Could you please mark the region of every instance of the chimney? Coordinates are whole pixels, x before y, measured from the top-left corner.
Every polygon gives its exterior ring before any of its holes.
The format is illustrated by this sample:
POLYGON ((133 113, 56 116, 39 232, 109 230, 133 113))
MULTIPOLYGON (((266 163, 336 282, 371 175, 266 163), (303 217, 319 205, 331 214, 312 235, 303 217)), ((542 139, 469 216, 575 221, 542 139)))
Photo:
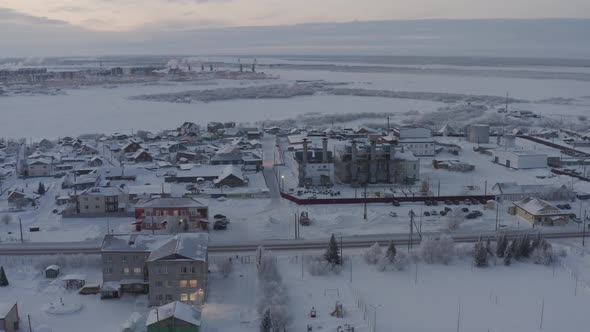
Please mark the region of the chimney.
POLYGON ((327 138, 323 138, 322 143, 322 163, 328 163, 328 140, 327 138))
POLYGON ((303 149, 302 162, 303 164, 307 164, 308 160, 308 140, 309 139, 305 138, 303 140, 303 149))

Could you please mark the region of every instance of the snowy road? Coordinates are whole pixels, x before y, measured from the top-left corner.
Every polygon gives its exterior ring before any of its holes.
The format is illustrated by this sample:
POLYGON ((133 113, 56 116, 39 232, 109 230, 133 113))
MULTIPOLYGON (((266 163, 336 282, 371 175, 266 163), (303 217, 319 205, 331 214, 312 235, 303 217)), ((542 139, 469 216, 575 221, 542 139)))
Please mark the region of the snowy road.
POLYGON ((280 203, 281 199, 279 186, 276 175, 274 169, 274 156, 275 144, 276 144, 274 136, 267 135, 262 139, 263 155, 263 174, 265 178, 266 184, 269 189, 271 195, 272 203, 273 207, 280 203))
MULTIPOLYGON (((329 239, 320 239, 318 240, 274 240, 234 242, 230 243, 214 242, 210 244, 209 249, 210 253, 231 253, 255 251, 258 246, 262 245, 269 250, 278 251, 295 251, 324 249, 329 239)), ((75 242, 63 243, 59 242, 49 243, 0 244, 0 255, 35 255, 58 254, 100 254, 100 242, 75 242)), ((377 242, 385 246, 389 241, 393 241, 398 245, 406 245, 410 242, 408 234, 401 234, 383 234, 348 236, 342 238, 342 247, 347 248, 365 248, 377 242)), ((481 238, 495 238, 496 234, 492 232, 478 233, 451 234, 455 242, 471 243, 477 241, 481 238)), ((580 238, 586 234, 580 231, 575 232, 542 232, 543 236, 548 239, 580 238)), ((512 231, 506 233, 511 237, 528 231, 512 231)), ((415 246, 420 243, 420 239, 415 233, 412 242, 415 246)), ((441 235, 441 233, 423 233, 424 237, 441 235)))

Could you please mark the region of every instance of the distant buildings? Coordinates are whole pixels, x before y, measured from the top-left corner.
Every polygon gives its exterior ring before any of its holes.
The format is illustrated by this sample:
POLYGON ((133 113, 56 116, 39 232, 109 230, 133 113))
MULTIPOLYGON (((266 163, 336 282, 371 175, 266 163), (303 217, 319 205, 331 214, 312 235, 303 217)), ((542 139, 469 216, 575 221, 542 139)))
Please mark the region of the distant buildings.
POLYGON ((467 141, 472 143, 481 144, 488 144, 489 142, 490 130, 490 126, 485 124, 472 124, 467 127, 467 141))
POLYGON ((147 332, 199 332, 201 323, 201 312, 195 307, 181 302, 175 301, 153 309, 149 313, 146 323, 147 332))
POLYGON ((324 186, 334 184, 334 157, 332 151, 328 151, 327 143, 328 144, 326 137, 322 141, 322 150, 308 148, 309 142, 307 139, 303 139, 302 143, 303 149, 293 153, 293 164, 295 168, 294 171, 298 178, 298 186, 303 187, 320 185, 324 186))
POLYGON ((108 187, 97 187, 89 188, 80 193, 78 199, 78 213, 83 214, 101 215, 105 214, 126 212, 129 199, 128 193, 119 187, 115 186, 108 187))
POLYGON ((430 129, 418 126, 404 126, 406 127, 395 128, 393 132, 395 136, 398 140, 398 144, 406 149, 411 151, 414 155, 419 157, 424 156, 435 156, 435 142, 432 137, 432 130, 430 129))
POLYGON ((141 224, 142 228, 151 229, 158 229, 165 228, 187 230, 207 229, 209 213, 207 205, 191 198, 179 197, 168 197, 166 198, 153 198, 140 202, 136 205, 135 212, 136 222, 141 224))
POLYGON ((27 163, 26 168, 24 172, 24 177, 45 177, 50 176, 53 170, 52 163, 50 159, 39 158, 31 161, 27 163))
POLYGON ((9 332, 14 332, 19 331, 20 323, 20 319, 18 309, 18 304, 15 302, 0 302, 0 331, 9 332))

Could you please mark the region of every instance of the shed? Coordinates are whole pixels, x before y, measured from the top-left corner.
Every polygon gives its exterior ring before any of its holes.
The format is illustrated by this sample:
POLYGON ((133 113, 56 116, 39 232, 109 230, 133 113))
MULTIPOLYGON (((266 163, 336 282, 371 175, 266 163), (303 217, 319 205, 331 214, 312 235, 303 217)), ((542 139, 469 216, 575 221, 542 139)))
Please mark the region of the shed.
POLYGON ((200 332, 200 319, 201 315, 198 309, 191 305, 176 301, 159 307, 152 309, 149 314, 146 322, 147 332, 200 332))
POLYGON ((64 285, 66 289, 79 289, 83 287, 86 283, 86 278, 84 275, 74 274, 63 276, 62 279, 64 281, 64 285))
POLYGON ((19 330, 19 323, 18 304, 15 302, 0 302, 0 331, 10 332, 14 332, 19 330))
POLYGON ((54 279, 57 278, 60 272, 60 267, 56 265, 49 265, 45 270, 45 277, 48 278, 54 279))

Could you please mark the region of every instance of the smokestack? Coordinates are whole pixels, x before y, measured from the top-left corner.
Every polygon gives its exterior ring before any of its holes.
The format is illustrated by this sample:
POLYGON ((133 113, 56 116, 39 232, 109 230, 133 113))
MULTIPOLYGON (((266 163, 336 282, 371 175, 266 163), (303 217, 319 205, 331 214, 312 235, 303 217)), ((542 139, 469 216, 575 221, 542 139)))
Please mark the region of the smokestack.
POLYGON ((328 142, 327 138, 323 138, 322 143, 322 163, 328 163, 328 142))
POLYGON ((302 162, 303 164, 307 164, 308 160, 308 142, 307 138, 304 138, 303 141, 303 149, 302 162))
POLYGON ((358 154, 357 148, 356 141, 353 140, 351 146, 351 181, 353 185, 355 184, 358 179, 357 158, 357 152, 358 154))
POLYGON ((370 167, 369 182, 374 183, 378 182, 377 181, 376 175, 377 171, 376 148, 376 141, 372 139, 371 143, 370 152, 370 159, 371 157, 370 163, 370 167))

